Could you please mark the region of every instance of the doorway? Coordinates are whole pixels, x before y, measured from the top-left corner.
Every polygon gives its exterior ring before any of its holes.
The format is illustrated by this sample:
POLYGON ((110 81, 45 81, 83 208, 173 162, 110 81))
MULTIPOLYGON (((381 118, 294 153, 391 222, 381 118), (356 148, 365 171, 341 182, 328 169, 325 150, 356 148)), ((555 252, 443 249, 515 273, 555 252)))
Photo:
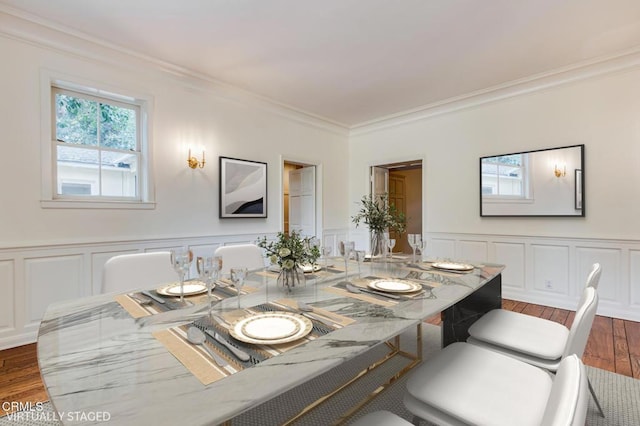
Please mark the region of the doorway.
POLYGON ((397 210, 405 214, 407 227, 404 236, 389 235, 397 240, 394 249, 394 253, 413 253, 405 235, 411 233, 422 234, 422 159, 378 165, 371 167, 371 194, 389 193, 389 204, 394 204, 397 210))
POLYGON ((284 160, 283 165, 283 232, 287 234, 292 230, 298 230, 302 236, 316 236, 316 166, 312 164, 306 164, 284 160))

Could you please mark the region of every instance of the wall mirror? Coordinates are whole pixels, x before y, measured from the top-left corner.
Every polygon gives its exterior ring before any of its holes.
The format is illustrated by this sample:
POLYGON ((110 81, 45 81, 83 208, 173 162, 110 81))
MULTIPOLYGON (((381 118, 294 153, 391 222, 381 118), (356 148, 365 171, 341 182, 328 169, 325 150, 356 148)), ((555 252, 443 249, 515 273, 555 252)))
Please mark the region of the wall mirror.
POLYGON ((569 146, 483 157, 480 158, 480 215, 485 217, 494 216, 572 216, 581 217, 585 216, 584 184, 584 145, 569 146))

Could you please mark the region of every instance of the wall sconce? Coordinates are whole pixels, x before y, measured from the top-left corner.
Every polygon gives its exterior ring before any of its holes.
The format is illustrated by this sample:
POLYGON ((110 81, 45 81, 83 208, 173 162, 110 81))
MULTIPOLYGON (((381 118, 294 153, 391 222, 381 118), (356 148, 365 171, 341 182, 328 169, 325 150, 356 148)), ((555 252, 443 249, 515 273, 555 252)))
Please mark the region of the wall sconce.
POLYGON ((205 153, 203 149, 202 153, 202 160, 200 161, 194 156, 191 155, 191 150, 189 147, 188 160, 188 166, 193 169, 199 168, 203 168, 205 165, 205 153))
POLYGON ((564 177, 566 176, 566 165, 563 165, 563 168, 561 169, 558 168, 557 163, 554 167, 554 173, 557 178, 564 177))

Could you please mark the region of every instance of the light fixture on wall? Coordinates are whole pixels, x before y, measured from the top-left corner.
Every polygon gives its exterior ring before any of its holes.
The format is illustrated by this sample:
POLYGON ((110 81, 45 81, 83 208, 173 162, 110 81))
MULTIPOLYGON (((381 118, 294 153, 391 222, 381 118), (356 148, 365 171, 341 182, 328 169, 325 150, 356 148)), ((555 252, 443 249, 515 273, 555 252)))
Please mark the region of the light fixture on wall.
POLYGON ((561 170, 558 166, 557 163, 554 167, 554 173, 557 178, 564 177, 566 176, 566 165, 563 165, 561 170))
POLYGON ((199 168, 203 168, 205 165, 205 153, 203 149, 202 153, 202 159, 201 161, 196 158, 196 157, 191 155, 191 150, 189 147, 188 160, 188 166, 193 169, 199 168))

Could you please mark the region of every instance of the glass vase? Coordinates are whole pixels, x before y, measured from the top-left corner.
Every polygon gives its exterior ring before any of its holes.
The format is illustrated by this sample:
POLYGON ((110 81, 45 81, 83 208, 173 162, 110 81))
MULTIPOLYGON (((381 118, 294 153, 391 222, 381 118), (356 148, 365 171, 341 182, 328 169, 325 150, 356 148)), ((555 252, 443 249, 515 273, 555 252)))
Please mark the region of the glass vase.
POLYGON ((305 286, 306 278, 302 269, 296 264, 293 268, 289 269, 281 269, 277 278, 277 283, 280 288, 287 293, 293 292, 296 287, 300 287, 305 286))
POLYGON ((384 231, 371 231, 370 236, 370 245, 371 255, 372 259, 377 258, 384 258, 387 252, 387 246, 384 231))

